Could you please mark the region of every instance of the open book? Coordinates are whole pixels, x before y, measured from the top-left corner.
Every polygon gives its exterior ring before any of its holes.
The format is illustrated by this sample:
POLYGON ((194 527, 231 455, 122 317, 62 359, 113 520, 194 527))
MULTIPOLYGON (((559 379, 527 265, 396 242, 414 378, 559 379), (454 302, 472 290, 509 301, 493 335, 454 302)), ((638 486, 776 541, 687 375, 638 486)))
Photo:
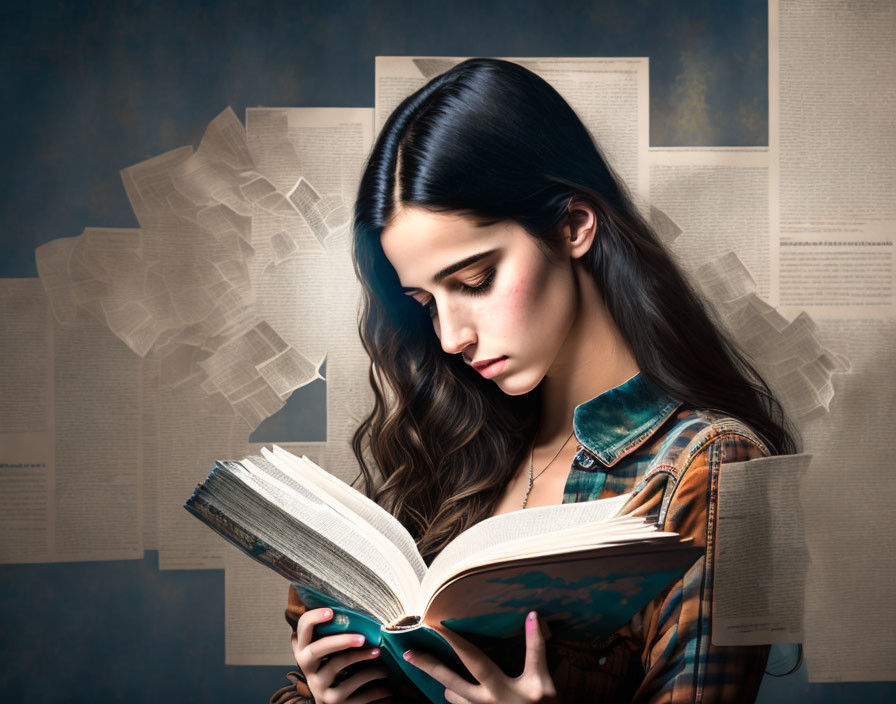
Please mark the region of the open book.
POLYGON ((187 501, 184 507, 241 550, 289 579, 308 608, 333 607, 334 618, 316 627, 316 633, 357 632, 368 638, 365 647, 380 646, 380 660, 398 680, 410 679, 432 702, 444 702, 444 686, 401 658, 407 648, 430 652, 461 674, 470 675, 435 626, 440 624, 472 640, 519 637, 527 613, 534 608, 548 623, 553 636, 586 643, 615 631, 695 562, 704 551, 674 533, 662 532, 643 518, 619 514, 630 494, 602 500, 537 507, 489 517, 468 529, 449 542, 427 568, 410 533, 393 516, 364 495, 309 460, 275 446, 238 462, 220 460, 187 501))

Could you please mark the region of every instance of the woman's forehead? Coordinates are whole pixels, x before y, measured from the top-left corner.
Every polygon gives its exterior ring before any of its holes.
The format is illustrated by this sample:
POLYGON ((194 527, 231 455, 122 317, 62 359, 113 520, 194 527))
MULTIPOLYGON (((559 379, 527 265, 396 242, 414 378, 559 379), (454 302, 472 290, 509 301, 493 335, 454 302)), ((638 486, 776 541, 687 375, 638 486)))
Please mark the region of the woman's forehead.
POLYGON ((413 207, 403 207, 383 230, 381 236, 381 244, 384 252, 398 274, 403 286, 425 288, 435 274, 445 268, 475 254, 502 246, 510 235, 511 223, 505 222, 480 227, 473 218, 450 212, 433 212, 413 207))

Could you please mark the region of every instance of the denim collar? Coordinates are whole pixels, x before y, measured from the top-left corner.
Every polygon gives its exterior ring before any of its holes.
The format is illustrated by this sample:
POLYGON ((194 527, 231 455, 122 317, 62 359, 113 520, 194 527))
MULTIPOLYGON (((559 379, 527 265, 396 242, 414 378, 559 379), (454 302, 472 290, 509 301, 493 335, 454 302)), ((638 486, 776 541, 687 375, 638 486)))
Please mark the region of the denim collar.
POLYGON ((668 396, 642 373, 638 373, 625 382, 577 406, 574 412, 574 431, 579 444, 588 452, 609 467, 645 441, 682 403, 668 396))

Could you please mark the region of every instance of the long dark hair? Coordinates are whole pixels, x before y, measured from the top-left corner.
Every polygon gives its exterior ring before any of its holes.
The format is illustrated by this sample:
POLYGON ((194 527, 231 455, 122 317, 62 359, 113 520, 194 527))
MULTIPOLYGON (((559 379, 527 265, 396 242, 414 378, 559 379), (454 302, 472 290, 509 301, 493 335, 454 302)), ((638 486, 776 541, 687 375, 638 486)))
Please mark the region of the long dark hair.
POLYGON ((581 120, 552 86, 526 68, 508 61, 478 58, 460 63, 403 100, 390 116, 378 136, 363 173, 354 212, 354 259, 363 294, 359 331, 369 357, 375 407, 354 433, 353 445, 369 495, 395 515, 411 531, 428 563, 452 537, 491 514, 528 449, 539 422, 539 387, 526 394, 510 397, 465 364, 459 356, 443 353, 429 316, 403 293, 396 273, 383 252, 379 237, 400 204, 467 215, 482 225, 512 219, 547 248, 567 221, 571 199, 584 198, 597 212, 600 230, 584 261, 643 374, 669 395, 692 406, 738 417, 760 435, 775 455, 797 452, 796 433, 766 382, 714 321, 714 312, 701 300, 644 218, 581 120), (383 482, 374 489, 371 462, 382 472, 383 482))

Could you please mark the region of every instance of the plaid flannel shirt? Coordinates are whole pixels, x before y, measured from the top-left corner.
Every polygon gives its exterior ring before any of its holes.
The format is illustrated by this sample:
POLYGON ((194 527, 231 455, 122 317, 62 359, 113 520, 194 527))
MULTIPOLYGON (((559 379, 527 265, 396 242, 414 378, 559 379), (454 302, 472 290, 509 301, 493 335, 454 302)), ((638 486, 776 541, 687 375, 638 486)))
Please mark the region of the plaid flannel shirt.
MULTIPOLYGON (((611 635, 584 645, 552 637, 547 642, 548 666, 562 702, 668 704, 731 702, 755 702, 769 652, 769 646, 718 647, 711 644, 711 626, 719 476, 723 465, 770 454, 762 440, 742 422, 730 417, 689 407, 667 396, 640 372, 626 382, 576 407, 573 424, 578 446, 564 490, 563 503, 594 500, 634 492, 623 512, 654 517, 662 528, 693 538, 695 544, 706 548, 704 556, 635 615, 631 622, 611 635)), ((271 704, 311 702, 308 688, 298 680, 272 695, 271 704)), ((507 674, 517 675, 521 667, 520 648, 512 646, 490 654, 507 674)), ((285 616, 292 628, 305 608, 291 587, 285 616)), ((288 673, 291 683, 298 673, 288 673)))

